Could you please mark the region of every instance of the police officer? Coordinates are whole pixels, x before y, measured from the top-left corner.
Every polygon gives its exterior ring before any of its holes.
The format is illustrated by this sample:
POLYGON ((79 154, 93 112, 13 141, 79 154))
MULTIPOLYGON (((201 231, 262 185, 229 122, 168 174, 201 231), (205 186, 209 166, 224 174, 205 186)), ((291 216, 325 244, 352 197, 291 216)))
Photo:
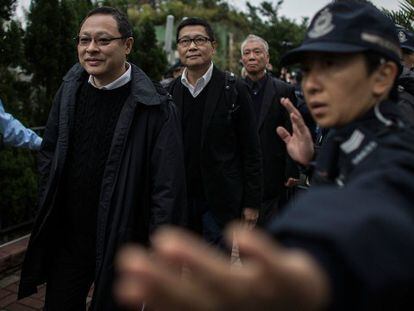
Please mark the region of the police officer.
MULTIPOLYGON (((117 294, 123 302, 131 304, 142 299, 161 310, 366 310, 412 310, 414 306, 412 295, 414 288, 414 210, 412 200, 414 188, 414 134, 399 119, 399 115, 395 108, 395 81, 399 73, 399 43, 395 26, 382 12, 366 1, 358 0, 336 1, 329 4, 316 14, 301 46, 286 55, 285 64, 300 63, 304 72, 302 84, 305 97, 311 113, 320 126, 332 128, 317 159, 316 173, 325 184, 314 186, 269 227, 277 242, 257 232, 233 228, 228 232, 230 238, 236 236, 240 252, 248 255, 242 268, 229 270, 224 259, 219 257, 193 238, 182 232, 170 230, 159 233, 154 239, 154 257, 135 249, 128 249, 119 258, 118 266, 122 275, 117 294), (168 269, 164 261, 173 266, 183 264, 193 272, 189 278, 180 279, 180 275, 168 269)), ((282 103, 289 109, 293 127, 293 133, 278 127, 278 133, 285 141, 291 156, 304 165, 310 162, 313 153, 310 134, 298 112, 286 99, 282 103)))
POLYGON ((401 27, 398 27, 398 34, 401 47, 402 57, 401 61, 403 65, 403 71, 398 80, 399 99, 398 102, 399 109, 400 109, 405 120, 409 123, 414 124, 414 74, 413 70, 414 64, 414 34, 410 31, 401 27))

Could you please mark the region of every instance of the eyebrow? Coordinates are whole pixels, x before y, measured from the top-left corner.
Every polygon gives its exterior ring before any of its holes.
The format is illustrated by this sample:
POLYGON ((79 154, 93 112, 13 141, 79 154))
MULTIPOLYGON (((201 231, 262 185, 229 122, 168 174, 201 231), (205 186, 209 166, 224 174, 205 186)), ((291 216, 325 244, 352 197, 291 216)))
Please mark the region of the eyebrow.
MULTIPOLYGON (((98 36, 103 35, 112 35, 110 36, 114 35, 105 31, 100 31, 94 34, 98 36)), ((86 35, 91 36, 93 35, 89 32, 85 32, 87 31, 80 33, 78 34, 81 35, 86 35)))
POLYGON ((196 32, 198 33, 193 33, 185 34, 178 38, 190 37, 194 36, 193 37, 199 36, 208 37, 206 38, 210 37, 206 34, 200 33, 196 32))

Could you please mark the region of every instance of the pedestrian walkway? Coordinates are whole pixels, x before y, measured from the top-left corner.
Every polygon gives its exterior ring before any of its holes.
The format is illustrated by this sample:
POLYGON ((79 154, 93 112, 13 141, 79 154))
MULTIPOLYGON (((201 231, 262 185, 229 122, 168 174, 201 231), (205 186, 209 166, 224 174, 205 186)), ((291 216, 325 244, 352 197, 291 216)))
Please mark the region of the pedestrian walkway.
MULTIPOLYGON (((18 301, 17 299, 17 295, 19 280, 20 271, 17 271, 12 274, 0 280, 0 311, 37 311, 43 309, 45 294, 45 285, 38 286, 38 293, 31 296, 18 301)), ((87 307, 89 307, 93 291, 93 289, 90 290, 87 300, 87 307)))
POLYGON ((39 287, 39 291, 38 293, 24 299, 17 301, 17 295, 19 280, 20 271, 16 271, 16 272, 0 280, 0 311, 25 311, 42 310, 44 303, 45 286, 39 287))
MULTIPOLYGON (((38 289, 38 293, 18 301, 17 298, 17 294, 20 277, 20 268, 22 263, 29 239, 29 235, 25 236, 0 246, 0 311, 28 311, 41 310, 43 309, 45 294, 45 285, 39 286, 38 289)), ((93 290, 92 288, 87 299, 88 306, 89 306, 93 290)))

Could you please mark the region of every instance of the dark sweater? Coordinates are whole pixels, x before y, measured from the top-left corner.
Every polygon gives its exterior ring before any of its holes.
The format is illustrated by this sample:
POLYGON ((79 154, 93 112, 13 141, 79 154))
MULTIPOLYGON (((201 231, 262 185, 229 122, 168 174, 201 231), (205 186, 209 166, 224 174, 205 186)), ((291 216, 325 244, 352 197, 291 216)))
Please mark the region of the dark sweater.
POLYGON ((266 84, 268 77, 268 75, 263 75, 265 76, 261 79, 257 81, 253 81, 247 77, 246 80, 247 84, 249 87, 249 92, 252 99, 254 109, 256 117, 256 121, 258 121, 260 116, 261 110, 263 105, 264 93, 265 88, 264 87, 266 84))
POLYGON ((77 97, 74 116, 74 122, 70 126, 69 147, 59 194, 59 198, 62 223, 64 228, 64 241, 67 248, 79 255, 80 260, 95 260, 95 249, 97 217, 101 184, 115 129, 121 110, 130 92, 130 83, 112 90, 99 90, 85 81, 79 91, 77 97))
POLYGON ((187 179, 187 189, 189 198, 203 199, 205 198, 201 173, 200 157, 201 155, 201 136, 203 117, 206 103, 206 99, 208 84, 199 95, 195 99, 190 93, 187 88, 184 88, 183 96, 182 115, 183 130, 186 173, 187 179))

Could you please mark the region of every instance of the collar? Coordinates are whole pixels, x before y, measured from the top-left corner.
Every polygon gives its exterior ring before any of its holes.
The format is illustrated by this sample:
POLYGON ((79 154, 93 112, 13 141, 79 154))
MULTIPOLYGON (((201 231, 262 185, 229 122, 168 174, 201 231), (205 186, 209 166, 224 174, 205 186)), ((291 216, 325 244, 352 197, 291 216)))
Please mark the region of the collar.
POLYGON ((204 75, 197 80, 194 86, 189 83, 187 77, 187 68, 185 68, 182 74, 181 78, 181 82, 189 91, 194 98, 198 96, 203 90, 209 82, 211 79, 213 71, 213 67, 214 67, 212 61, 210 66, 204 75))
MULTIPOLYGON (((361 117, 340 128, 334 128, 330 129, 326 139, 322 145, 316 161, 315 174, 317 183, 329 181, 333 181, 337 177, 344 165, 342 154, 346 155, 346 158, 351 158, 354 166, 361 161, 377 147, 374 137, 400 126, 399 114, 396 108, 396 103, 389 100, 386 100, 377 104, 361 117)), ((337 184, 342 184, 343 180, 337 184)))
POLYGON ((401 116, 398 109, 396 109, 397 104, 391 100, 385 100, 378 103, 364 114, 360 117, 349 123, 339 128, 335 128, 335 132, 337 136, 339 135, 345 137, 349 134, 353 132, 354 129, 361 126, 373 129, 377 129, 384 128, 400 124, 399 123, 401 118, 401 116))
POLYGON ((101 87, 96 86, 92 75, 89 76, 88 83, 89 83, 96 88, 103 90, 110 90, 118 88, 125 85, 126 84, 130 81, 131 81, 132 76, 131 75, 131 66, 127 61, 126 65, 127 63, 128 68, 125 73, 118 78, 112 82, 108 84, 101 87))
POLYGON ((247 75, 245 79, 248 86, 249 86, 250 90, 256 93, 255 95, 263 88, 267 81, 268 77, 268 76, 266 73, 262 78, 256 81, 251 80, 247 75))

